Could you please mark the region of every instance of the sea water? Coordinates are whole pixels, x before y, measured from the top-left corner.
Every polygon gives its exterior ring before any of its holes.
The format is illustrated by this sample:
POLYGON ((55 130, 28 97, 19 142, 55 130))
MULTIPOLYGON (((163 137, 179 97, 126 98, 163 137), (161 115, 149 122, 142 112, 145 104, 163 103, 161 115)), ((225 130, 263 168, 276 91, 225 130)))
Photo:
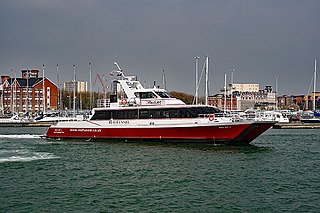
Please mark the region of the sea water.
POLYGON ((64 141, 49 141, 38 135, 28 134, 24 135, 6 134, 0 135, 0 212, 320 212, 320 130, 279 130, 271 129, 258 138, 249 146, 230 146, 207 144, 190 144, 104 142, 94 142, 82 140, 64 141))

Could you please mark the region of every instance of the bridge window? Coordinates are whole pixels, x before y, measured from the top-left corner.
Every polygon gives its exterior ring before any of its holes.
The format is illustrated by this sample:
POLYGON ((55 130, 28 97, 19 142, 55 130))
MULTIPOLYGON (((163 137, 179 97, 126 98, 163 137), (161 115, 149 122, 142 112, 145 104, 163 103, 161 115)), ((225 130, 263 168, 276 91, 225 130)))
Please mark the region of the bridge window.
POLYGON ((160 96, 162 98, 170 98, 170 95, 165 92, 164 92, 159 91, 155 93, 160 96))
POLYGON ((134 93, 137 98, 144 99, 156 98, 156 95, 152 92, 136 92, 134 93))

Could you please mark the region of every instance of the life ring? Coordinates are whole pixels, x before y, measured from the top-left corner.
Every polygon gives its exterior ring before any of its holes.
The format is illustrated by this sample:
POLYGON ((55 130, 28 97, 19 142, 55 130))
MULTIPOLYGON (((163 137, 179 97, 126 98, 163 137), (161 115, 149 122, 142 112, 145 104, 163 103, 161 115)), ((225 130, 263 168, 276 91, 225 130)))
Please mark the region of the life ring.
POLYGON ((126 105, 127 103, 126 99, 124 97, 121 101, 122 106, 123 105, 126 105))
POLYGON ((209 114, 208 117, 210 121, 213 121, 215 118, 214 114, 209 114))

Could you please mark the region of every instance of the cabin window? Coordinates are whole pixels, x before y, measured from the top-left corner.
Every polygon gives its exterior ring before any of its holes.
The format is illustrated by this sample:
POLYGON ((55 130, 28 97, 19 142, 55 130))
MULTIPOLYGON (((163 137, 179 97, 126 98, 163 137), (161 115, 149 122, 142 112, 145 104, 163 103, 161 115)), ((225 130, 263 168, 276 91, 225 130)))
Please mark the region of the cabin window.
POLYGON ((183 116, 183 111, 185 110, 181 109, 171 109, 170 112, 170 118, 182 118, 183 116))
POLYGON ((137 98, 144 99, 156 98, 156 95, 152 92, 137 92, 135 93, 134 93, 137 98))
POLYGON ((112 118, 115 119, 136 119, 137 117, 137 110, 115 110, 113 111, 112 112, 112 118))
POLYGON ((140 110, 139 113, 139 118, 142 119, 148 119, 150 117, 149 110, 143 109, 144 110, 140 110))
POLYGON ((138 116, 138 111, 136 110, 108 110, 104 111, 95 111, 95 112, 91 120, 102 120, 119 119, 136 119, 138 116))
POLYGON ((102 120, 106 119, 105 116, 106 118, 105 113, 104 111, 95 111, 94 116, 93 115, 92 120, 102 120))
POLYGON ((162 98, 170 98, 169 94, 168 94, 165 92, 164 92, 159 91, 155 93, 157 94, 162 98))
POLYGON ((139 109, 117 110, 99 110, 95 111, 95 113, 92 118, 92 120, 108 120, 112 118, 113 119, 137 119, 138 117, 138 112, 139 114, 139 119, 148 119, 153 118, 151 119, 172 118, 194 118, 199 117, 199 115, 219 113, 220 112, 217 108, 209 107, 195 107, 193 108, 174 108, 164 109, 160 108, 156 109, 139 109))

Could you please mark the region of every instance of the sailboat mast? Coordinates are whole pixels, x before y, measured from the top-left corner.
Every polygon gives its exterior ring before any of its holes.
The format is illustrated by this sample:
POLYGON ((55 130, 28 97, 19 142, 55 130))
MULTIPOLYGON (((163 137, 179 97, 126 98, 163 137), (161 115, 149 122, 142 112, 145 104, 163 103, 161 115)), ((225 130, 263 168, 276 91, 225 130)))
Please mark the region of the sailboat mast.
POLYGON ((275 107, 277 111, 278 109, 278 80, 279 76, 275 76, 275 101, 276 107, 275 107))
POLYGON ((75 65, 73 65, 74 78, 73 80, 74 84, 73 87, 74 85, 73 92, 73 114, 75 118, 76 114, 76 78, 75 65))
POLYGON ((90 81, 89 88, 90 102, 89 105, 90 103, 89 110, 93 109, 92 108, 92 76, 91 63, 89 63, 89 76, 90 74, 89 79, 89 83, 90 81))
POLYGON ((14 88, 14 111, 16 115, 17 110, 19 113, 19 109, 17 109, 17 81, 16 77, 17 79, 16 75, 16 71, 15 69, 15 73, 14 88))
POLYGON ((45 79, 44 68, 44 63, 42 67, 43 77, 42 85, 43 89, 42 87, 43 93, 42 92, 43 98, 43 113, 44 115, 46 111, 45 107, 46 109, 45 105, 46 107, 45 102, 45 81, 44 83, 45 79))
POLYGON ((198 66, 199 68, 198 63, 200 57, 198 56, 196 56, 195 59, 195 104, 198 105, 198 86, 199 88, 198 81, 198 66))
POLYGON ((29 70, 27 67, 27 74, 26 78, 27 76, 26 83, 27 81, 26 86, 27 93, 26 104, 26 113, 30 112, 29 111, 29 70))
POLYGON ((315 59, 314 64, 314 88, 313 92, 314 90, 313 99, 313 109, 315 112, 316 108, 316 98, 315 100, 316 94, 316 78, 317 64, 317 59, 315 59))
POLYGON ((208 83, 209 67, 209 58, 210 57, 206 56, 205 67, 205 105, 208 105, 208 83))
MULTIPOLYGON (((12 109, 10 110, 12 111, 12 115, 16 114, 15 113, 15 102, 16 96, 15 98, 16 84, 16 72, 15 70, 14 76, 14 80, 11 80, 11 93, 12 97, 11 102, 12 107, 11 105, 12 109)), ((13 72, 13 69, 11 69, 11 72, 13 72)))
POLYGON ((227 85, 226 86, 227 82, 227 75, 225 72, 224 77, 224 112, 226 112, 226 107, 227 109, 226 105, 227 107, 226 101, 227 103, 227 87, 226 89, 227 85))
POLYGON ((58 63, 56 69, 57 74, 58 86, 58 92, 59 90, 58 95, 58 107, 60 114, 62 109, 61 103, 62 105, 61 97, 62 99, 61 90, 60 80, 59 73, 59 68, 58 63))
POLYGON ((234 75, 234 69, 231 69, 231 82, 230 95, 231 93, 230 98, 231 96, 230 105, 231 105, 230 109, 232 112, 233 108, 233 89, 234 75))

